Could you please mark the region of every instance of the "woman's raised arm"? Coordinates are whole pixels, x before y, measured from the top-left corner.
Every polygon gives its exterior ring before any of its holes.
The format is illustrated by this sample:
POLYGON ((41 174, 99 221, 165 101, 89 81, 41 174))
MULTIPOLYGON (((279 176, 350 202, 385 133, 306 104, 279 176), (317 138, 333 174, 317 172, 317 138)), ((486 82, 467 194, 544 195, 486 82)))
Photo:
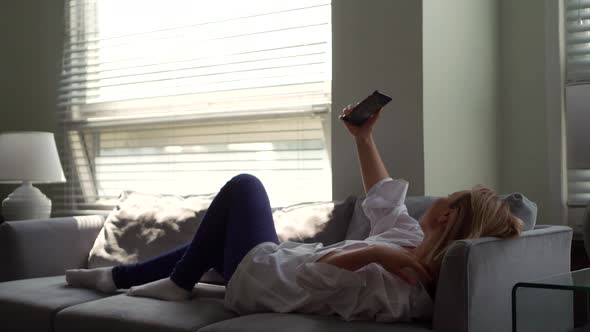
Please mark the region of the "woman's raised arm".
MULTIPOLYGON (((363 181, 364 188, 366 192, 374 185, 381 180, 390 176, 382 160, 376 145, 373 140, 372 131, 373 127, 380 115, 381 110, 369 119, 361 126, 356 126, 342 119, 342 114, 339 118, 345 125, 355 140, 363 181)), ((352 107, 350 105, 343 110, 344 114, 348 114, 352 111, 352 107)))

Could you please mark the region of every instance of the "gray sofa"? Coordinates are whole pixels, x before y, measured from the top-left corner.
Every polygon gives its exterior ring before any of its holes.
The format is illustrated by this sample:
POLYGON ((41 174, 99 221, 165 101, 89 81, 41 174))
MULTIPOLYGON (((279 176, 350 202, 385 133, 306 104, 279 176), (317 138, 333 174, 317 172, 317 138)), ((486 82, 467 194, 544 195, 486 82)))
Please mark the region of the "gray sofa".
MULTIPOLYGON (((83 268, 87 265, 88 254, 104 221, 103 216, 86 216, 0 223, 0 330, 5 332, 18 331, 94 332, 139 331, 260 332, 269 331, 363 331, 414 332, 421 331, 460 332, 511 331, 511 289, 516 282, 569 271, 572 229, 562 226, 538 226, 514 240, 500 240, 493 238, 456 241, 445 256, 437 290, 433 320, 429 322, 400 323, 348 322, 332 317, 295 314, 262 313, 240 317, 223 307, 224 286, 200 282, 195 288, 193 300, 182 302, 168 302, 144 298, 129 297, 123 293, 109 296, 95 291, 68 287, 63 276, 65 270, 71 268, 83 268)), ((410 198, 406 201, 411 215, 418 217, 424 210, 424 198, 410 198)), ((358 212, 358 206, 349 218, 358 212)))

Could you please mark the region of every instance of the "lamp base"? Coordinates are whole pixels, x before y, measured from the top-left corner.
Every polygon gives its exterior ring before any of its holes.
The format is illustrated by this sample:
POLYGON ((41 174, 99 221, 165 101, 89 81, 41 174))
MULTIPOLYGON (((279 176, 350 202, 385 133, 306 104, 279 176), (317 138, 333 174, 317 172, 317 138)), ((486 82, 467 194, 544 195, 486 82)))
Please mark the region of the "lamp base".
POLYGON ((25 180, 21 186, 20 186, 2 202, 2 214, 5 221, 32 219, 47 219, 50 217, 52 204, 50 199, 46 196, 37 188, 33 186, 31 182, 25 180))

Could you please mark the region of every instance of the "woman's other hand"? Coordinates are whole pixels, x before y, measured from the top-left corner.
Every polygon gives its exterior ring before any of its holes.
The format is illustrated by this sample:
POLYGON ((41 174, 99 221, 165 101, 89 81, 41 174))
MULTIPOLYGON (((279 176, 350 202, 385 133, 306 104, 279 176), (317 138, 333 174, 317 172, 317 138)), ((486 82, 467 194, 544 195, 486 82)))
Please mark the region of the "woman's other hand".
POLYGON ((398 250, 383 246, 377 245, 370 245, 372 246, 349 250, 331 252, 319 259, 318 262, 329 264, 351 271, 355 271, 371 263, 376 263, 380 265, 389 272, 398 276, 413 286, 419 281, 425 283, 429 283, 432 279, 426 269, 417 259, 414 255, 404 250, 398 250))
POLYGON ((371 136, 373 128, 381 113, 381 109, 378 111, 364 123, 360 127, 350 123, 343 119, 343 115, 349 115, 352 111, 354 107, 349 105, 342 110, 343 114, 338 117, 344 124, 352 136, 358 139, 363 139, 368 138, 371 136))
POLYGON ((378 246, 377 249, 377 262, 389 272, 398 276, 410 284, 415 285, 418 281, 422 281, 424 283, 428 283, 432 281, 432 279, 426 268, 421 264, 415 256, 410 253, 403 250, 396 250, 391 248, 378 246))

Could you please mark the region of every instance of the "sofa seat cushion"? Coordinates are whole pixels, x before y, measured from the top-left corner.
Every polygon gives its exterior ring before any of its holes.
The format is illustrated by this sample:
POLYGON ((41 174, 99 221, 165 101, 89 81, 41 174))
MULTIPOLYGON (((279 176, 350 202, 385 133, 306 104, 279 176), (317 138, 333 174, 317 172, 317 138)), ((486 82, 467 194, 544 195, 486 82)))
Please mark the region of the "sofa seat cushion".
POLYGON ((0 283, 0 330, 5 331, 53 331, 52 324, 55 315, 62 309, 74 305, 107 297, 108 295, 91 290, 71 288, 66 284, 64 276, 48 277, 17 280, 0 283))
POLYGON ((59 312, 55 322, 56 332, 77 332, 83 330, 87 332, 115 332, 120 331, 131 332, 196 331, 202 327, 219 321, 236 317, 234 313, 225 309, 223 300, 224 286, 198 284, 193 292, 194 296, 191 300, 174 302, 147 298, 133 297, 123 294, 88 303, 82 304, 65 309, 59 312))
POLYGON ((199 332, 277 332, 297 332, 301 331, 312 332, 363 332, 367 331, 376 332, 421 332, 432 331, 429 324, 401 323, 379 323, 367 321, 356 321, 348 322, 332 316, 306 315, 298 314, 265 313, 244 316, 216 323, 199 330, 199 332))

